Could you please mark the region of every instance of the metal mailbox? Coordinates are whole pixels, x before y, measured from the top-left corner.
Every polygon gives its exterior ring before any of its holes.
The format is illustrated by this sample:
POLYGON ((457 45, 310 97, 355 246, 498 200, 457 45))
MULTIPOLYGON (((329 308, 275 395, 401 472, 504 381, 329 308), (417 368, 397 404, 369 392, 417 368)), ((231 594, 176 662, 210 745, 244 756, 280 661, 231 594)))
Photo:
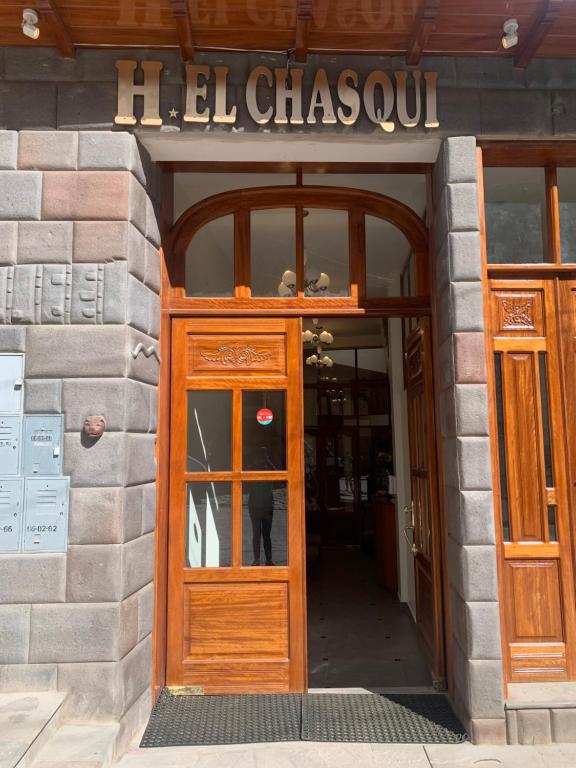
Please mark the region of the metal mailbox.
POLYGON ((24 365, 24 358, 22 354, 0 354, 0 413, 7 413, 18 414, 22 412, 22 408, 24 365))
POLYGON ((24 481, 20 478, 0 478, 0 552, 19 552, 23 513, 23 499, 24 481))
POLYGON ((37 478, 26 478, 25 485, 24 524, 23 529, 22 548, 24 552, 40 551, 45 552, 65 552, 67 546, 68 518, 69 478, 61 478, 47 477, 37 478))
POLYGON ((0 415, 0 475, 17 475, 19 470, 20 458, 21 428, 22 421, 20 416, 4 415, 0 415))
POLYGON ((62 460, 62 449, 63 417, 59 415, 24 415, 24 422, 22 458, 22 474, 28 476, 32 475, 43 476, 61 474, 62 460))

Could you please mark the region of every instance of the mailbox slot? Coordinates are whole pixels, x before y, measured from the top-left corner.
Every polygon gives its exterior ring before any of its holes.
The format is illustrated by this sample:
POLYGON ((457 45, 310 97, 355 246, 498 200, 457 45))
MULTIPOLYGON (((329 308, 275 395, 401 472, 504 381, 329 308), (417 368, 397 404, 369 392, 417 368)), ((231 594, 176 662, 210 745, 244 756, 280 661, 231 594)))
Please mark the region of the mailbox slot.
POLYGON ((20 543, 23 513, 23 499, 24 481, 20 478, 0 478, 0 552, 4 553, 11 552, 18 552, 20 548, 20 543))
POLYGON ((24 358, 23 354, 12 354, 0 353, 0 413, 21 414, 23 405, 23 387, 24 365, 24 358))
POLYGON ((37 478, 26 478, 25 485, 25 501, 22 549, 25 552, 39 551, 44 552, 66 552, 68 532, 68 514, 69 478, 61 478, 47 477, 37 478))
POLYGON ((59 415, 24 415, 24 428, 22 458, 22 473, 27 476, 37 476, 60 475, 62 464, 62 447, 63 417, 59 415))
POLYGON ((6 415, 0 415, 0 472, 4 475, 18 475, 20 463, 20 451, 22 420, 20 416, 6 415))

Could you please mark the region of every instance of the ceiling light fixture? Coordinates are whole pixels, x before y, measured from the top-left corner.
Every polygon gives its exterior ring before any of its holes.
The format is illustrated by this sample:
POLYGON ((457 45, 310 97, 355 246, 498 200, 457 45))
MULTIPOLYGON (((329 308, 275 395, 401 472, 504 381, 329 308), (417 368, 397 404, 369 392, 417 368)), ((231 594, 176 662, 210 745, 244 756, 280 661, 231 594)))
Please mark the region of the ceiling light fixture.
POLYGON ((329 345, 333 343, 334 339, 333 335, 322 326, 318 324, 318 320, 314 318, 314 330, 308 329, 302 333, 302 340, 304 344, 313 344, 316 348, 316 352, 308 356, 305 361, 307 365, 318 368, 333 367, 333 360, 327 355, 323 355, 323 345, 329 345))
POLYGON ((39 38, 40 34, 40 30, 38 27, 39 18, 38 13, 34 10, 29 8, 23 9, 22 18, 22 28, 23 34, 30 38, 35 40, 39 38))
POLYGON ((503 33, 501 42, 503 49, 510 49, 518 44, 518 31, 519 25, 517 19, 511 18, 504 22, 503 27, 503 33))

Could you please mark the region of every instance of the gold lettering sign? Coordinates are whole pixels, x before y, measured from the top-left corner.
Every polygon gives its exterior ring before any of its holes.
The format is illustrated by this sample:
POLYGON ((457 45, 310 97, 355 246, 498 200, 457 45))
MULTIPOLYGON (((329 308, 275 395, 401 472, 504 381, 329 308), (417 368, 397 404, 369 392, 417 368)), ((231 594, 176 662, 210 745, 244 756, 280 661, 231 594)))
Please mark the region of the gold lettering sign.
MULTIPOLYGON (((249 73, 244 90, 246 108, 252 120, 262 126, 272 122, 277 125, 333 125, 339 123, 348 126, 356 124, 363 109, 368 119, 387 133, 393 133, 399 125, 409 130, 423 124, 425 128, 438 128, 437 105, 437 73, 417 70, 388 72, 374 70, 362 80, 354 69, 345 69, 340 72, 335 82, 331 82, 325 68, 315 70, 310 98, 303 104, 303 68, 272 68, 257 66, 249 73)), ((228 87, 228 67, 186 64, 186 94, 184 122, 205 124, 210 122, 235 125, 238 115, 238 105, 233 101, 236 90, 228 87)), ((138 63, 132 60, 118 60, 118 112, 114 119, 118 125, 135 125, 134 102, 136 96, 143 97, 144 106, 141 125, 161 126, 160 105, 160 82, 162 63, 157 61, 142 61, 142 85, 134 84, 138 63)))

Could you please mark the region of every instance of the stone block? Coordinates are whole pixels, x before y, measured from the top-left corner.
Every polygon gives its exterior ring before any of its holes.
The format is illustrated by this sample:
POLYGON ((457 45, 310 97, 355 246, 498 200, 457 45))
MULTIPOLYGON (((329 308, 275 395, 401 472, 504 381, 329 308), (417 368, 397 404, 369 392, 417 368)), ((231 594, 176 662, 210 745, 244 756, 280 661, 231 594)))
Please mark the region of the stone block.
POLYGON ((58 129, 71 130, 105 129, 110 131, 114 127, 113 118, 117 111, 117 86, 115 82, 76 83, 59 83, 58 88, 58 99, 56 120, 58 129))
POLYGON ((97 488, 71 488, 70 495, 69 539, 70 544, 111 544, 124 542, 124 490, 120 487, 99 487, 97 488))
POLYGON ((0 605, 0 664, 13 664, 26 663, 28 659, 30 621, 30 605, 0 605))
POLYGON ((49 171, 44 173, 42 200, 42 218, 48 220, 127 220, 130 214, 129 199, 129 190, 132 177, 129 172, 113 171, 85 171, 71 172, 49 171))
POLYGON ((62 409, 62 381, 55 379, 30 379, 25 383, 24 394, 24 410, 29 413, 61 413, 62 409))
POLYGON ((486 384, 457 384, 455 388, 455 420, 457 435, 462 436, 489 436, 488 392, 486 384))
POLYGON ((451 329, 455 332, 467 332, 482 331, 484 327, 483 304, 484 300, 482 282, 456 282, 451 284, 451 304, 450 309, 451 329))
MULTIPOLYGON (((450 126, 450 131, 458 136, 474 135, 478 134, 478 127, 481 117, 481 99, 479 90, 461 87, 454 88, 439 87, 437 97, 438 113, 443 124, 450 126)), ((432 63, 431 68, 435 67, 432 63)))
POLYGON ((456 426, 455 397, 453 388, 448 388, 440 392, 440 398, 441 430, 443 437, 453 438, 457 435, 456 426))
POLYGON ((503 686, 502 677, 502 666, 501 661, 481 660, 472 660, 467 662, 467 669, 469 680, 469 714, 472 719, 497 719, 504 718, 503 686))
POLYGON ((0 327, 12 322, 11 315, 11 310, 13 291, 13 287, 14 267, 0 267, 0 327))
POLYGON ((147 196, 145 190, 136 177, 131 176, 129 182, 129 192, 130 220, 144 236, 146 233, 146 206, 147 196))
POLYGON ((142 589, 137 593, 138 605, 138 641, 140 641, 150 634, 152 631, 154 615, 154 585, 151 583, 142 589))
POLYGON ((102 319, 104 323, 111 324, 117 323, 121 324, 126 322, 128 302, 128 275, 126 262, 119 261, 117 262, 105 264, 103 268, 104 278, 102 319))
POLYGON ((456 438, 444 438, 443 443, 445 482, 447 488, 460 489, 460 465, 458 457, 458 444, 456 438))
POLYGON ((118 221, 74 221, 74 230, 73 261, 78 262, 109 262, 127 258, 128 222, 118 221))
POLYGON ((437 293, 435 299, 435 303, 437 323, 437 332, 439 343, 442 344, 446 339, 450 339, 452 332, 452 305, 451 288, 450 284, 446 284, 442 288, 438 287, 437 293))
POLYGON ((102 303, 101 299, 104 288, 104 264, 76 263, 72 265, 71 317, 71 324, 98 324, 102 322, 102 303))
POLYGON ((56 82, 72 80, 78 77, 77 61, 73 59, 63 58, 56 48, 45 47, 24 46, 26 47, 5 47, 5 76, 8 81, 24 81, 25 83, 39 81, 51 81, 56 82))
POLYGON ((38 265, 18 265, 14 267, 13 280, 11 321, 15 324, 31 324, 40 322, 42 275, 42 267, 38 265))
POLYGON ((34 171, 0 171, 0 220, 39 220, 41 215, 42 173, 34 171))
POLYGON ((490 490, 492 486, 492 473, 490 443, 489 437, 458 437, 458 453, 460 486, 460 490, 490 490))
POLYGON ((506 734, 507 744, 512 745, 517 745, 518 743, 517 711, 507 709, 505 715, 506 713, 506 734))
POLYGON ((153 388, 149 385, 131 380, 126 380, 126 399, 125 430, 132 432, 148 432, 150 421, 150 401, 153 388))
POLYGON ((550 106, 550 94, 543 90, 539 91, 533 90, 528 91, 488 89, 480 91, 481 105, 481 133, 485 135, 501 135, 510 131, 509 126, 514 126, 514 136, 531 136, 536 137, 552 134, 552 116, 550 106))
POLYGON ((156 439, 154 435, 150 434, 137 434, 129 433, 125 435, 126 447, 126 485, 138 485, 155 481, 156 477, 156 470, 155 451, 156 439))
POLYGON ((122 595, 125 598, 141 589, 148 584, 152 582, 154 574, 154 534, 150 533, 126 543, 123 547, 122 595))
POLYGON ((147 351, 152 346, 152 353, 147 357, 141 350, 135 359, 132 354, 128 354, 128 361, 127 375, 132 379, 156 385, 158 383, 159 371, 159 350, 157 340, 130 327, 126 327, 128 346, 130 353, 141 343, 147 351))
POLYGON ((158 417, 158 391, 156 387, 151 387, 149 391, 150 397, 150 406, 149 427, 149 431, 153 433, 157 433, 158 417))
POLYGON ((126 371, 126 359, 129 353, 126 347, 126 335, 125 328, 121 326, 112 326, 72 327, 68 326, 46 327, 37 326, 28 329, 27 341, 26 376, 36 378, 66 378, 80 374, 87 377, 104 376, 123 376, 126 371))
POLYGON ((11 130, 0 130, 0 170, 15 170, 17 165, 18 132, 11 130))
POLYGON ((80 131, 78 166, 80 170, 133 170, 133 144, 135 140, 133 136, 126 132, 94 131, 80 131))
POLYGON ((34 663, 51 662, 63 663, 82 662, 114 661, 118 659, 120 606, 116 603, 97 604, 99 603, 55 605, 32 605, 30 640, 30 661, 34 663))
POLYGON ((448 244, 450 267, 450 277, 452 281, 482 281, 482 265, 480 236, 478 232, 472 231, 466 232, 451 232, 448 236, 448 244))
POLYGON ((477 179, 477 167, 476 140, 474 136, 455 136, 444 139, 443 148, 444 170, 444 178, 446 183, 465 183, 467 182, 476 183, 477 179))
POLYGON ((161 238, 159 224, 160 216, 150 196, 147 196, 145 201, 146 215, 146 220, 145 231, 146 237, 155 247, 159 247, 161 243, 161 238))
POLYGON ((469 659, 497 660, 501 659, 502 651, 500 637, 500 615, 498 602, 467 602, 465 606, 466 636, 466 651, 469 659))
POLYGON ((31 129, 36 130, 50 130, 56 128, 57 87, 55 83, 30 82, 11 82, 3 81, 3 124, 17 130, 31 129))
POLYGON ((120 486, 125 485, 126 469, 124 456, 125 446, 125 438, 124 433, 116 432, 105 432, 102 437, 90 444, 84 438, 82 432, 74 432, 65 434, 64 447, 64 474, 70 476, 72 487, 87 487, 120 486))
POLYGON ((0 603, 6 604, 46 603, 45 602, 57 603, 65 600, 65 584, 66 554, 51 554, 5 554, 0 557, 0 584, 4 585, 0 593, 0 603))
POLYGON ((69 719, 80 721, 100 721, 107 722, 111 719, 117 719, 123 712, 123 694, 120 686, 119 667, 118 662, 99 662, 95 663, 59 663, 58 668, 58 689, 67 693, 67 706, 70 713, 69 719))
POLYGON ((150 717, 152 706, 152 690, 149 686, 140 697, 132 705, 121 719, 119 732, 116 739, 116 754, 122 755, 129 749, 134 740, 146 725, 150 717))
POLYGON ((0 326, 0 352, 23 352, 25 349, 26 329, 22 327, 6 326, 0 326))
POLYGON ((142 518, 143 496, 142 490, 144 486, 139 485, 126 488, 124 494, 124 510, 123 514, 124 538, 125 542, 140 537, 142 533, 142 518))
POLYGON ((496 555, 494 546, 477 545, 460 547, 456 545, 452 546, 449 545, 450 554, 453 559, 453 563, 448 565, 451 570, 451 580, 454 587, 466 602, 490 602, 498 600, 498 588, 496 570, 496 555))
POLYGON ((145 278, 147 251, 149 244, 143 234, 133 225, 129 225, 128 238, 128 268, 130 273, 139 280, 143 282, 145 278))
POLYGON ((454 371, 456 383, 465 384, 474 384, 485 383, 487 379, 486 362, 486 351, 484 334, 480 332, 459 332, 454 334, 454 371))
POLYGON ((127 320, 130 325, 144 333, 148 333, 150 324, 149 313, 150 308, 149 295, 150 291, 144 284, 129 274, 128 279, 128 291, 127 320))
POLYGON ((31 691, 36 692, 56 690, 57 682, 57 664, 9 664, 7 665, 0 665, 0 691, 5 692, 22 692, 31 691))
POLYGON ((138 699, 151 684, 152 656, 152 650, 151 637, 149 636, 144 639, 128 654, 123 658, 120 664, 120 672, 123 685, 124 695, 124 706, 126 710, 138 699))
POLYGON ((148 241, 145 246, 145 261, 144 282, 151 290, 158 294, 160 293, 161 278, 160 265, 160 254, 157 248, 148 241))
POLYGON ((453 184, 448 184, 443 194, 447 195, 446 205, 448 218, 448 227, 450 232, 459 231, 475 231, 479 229, 478 194, 478 189, 476 183, 457 183, 453 184))
POLYGON ((155 530, 156 524, 156 483, 151 483, 142 486, 142 529, 141 533, 144 534, 155 530))
POLYGON ((70 322, 71 306, 72 272, 72 264, 47 264, 42 266, 42 278, 41 313, 40 322, 44 324, 66 324, 70 322))
POLYGON ((21 131, 19 135, 18 154, 18 168, 28 170, 73 170, 77 167, 78 147, 78 133, 74 131, 21 131))
POLYGON ((501 718, 486 719, 476 718, 471 720, 470 723, 471 740, 474 745, 505 745, 507 742, 507 734, 506 721, 503 717, 501 718))
POLYGON ((551 738, 553 743, 576 743, 576 709, 572 708, 566 708, 564 709, 553 709, 550 711, 551 727, 551 738))
MULTIPOLYGON (((444 238, 442 242, 436 242, 436 257, 435 261, 436 269, 436 287, 435 291, 437 296, 449 290, 449 284, 451 279, 450 270, 450 257, 448 239, 444 238)), ((440 300, 436 299, 437 306, 442 306, 440 300)), ((447 315, 449 314, 446 310, 443 314, 447 315)), ((441 334, 439 338, 444 338, 441 334)))
POLYGON ((513 67, 513 60, 507 59, 469 58, 460 57, 454 60, 458 84, 470 88, 492 89, 496 88, 523 89, 526 84, 526 70, 513 67))
POLYGON ((455 488, 447 488, 447 509, 450 535, 460 544, 477 545, 489 545, 495 543, 494 522, 493 497, 492 491, 461 491, 455 488))
POLYGON ((521 709, 516 712, 518 744, 523 745, 550 744, 552 740, 550 710, 546 709, 521 709))
POLYGON ((72 258, 73 226, 72 222, 21 222, 18 229, 18 264, 55 263, 70 263, 72 258))
POLYGON ((14 221, 0 222, 0 266, 8 266, 16 263, 17 253, 18 222, 14 221))
POLYGON ((152 291, 149 291, 149 318, 150 322, 149 327, 149 333, 155 340, 159 339, 160 333, 161 312, 160 311, 160 297, 152 291))
POLYGON ((98 414, 104 416, 106 423, 106 432, 122 431, 125 426, 125 410, 127 406, 126 380, 115 378, 94 378, 92 379, 66 379, 63 383, 63 408, 65 415, 65 430, 79 433, 86 417, 92 414, 98 414))
POLYGON ((119 656, 122 658, 134 648, 138 642, 138 594, 133 594, 121 602, 120 624, 119 656))
POLYGON ((445 389, 453 385, 456 373, 455 369, 454 338, 450 335, 445 341, 440 344, 439 351, 440 390, 445 389))
POLYGON ((71 545, 68 550, 67 567, 67 601, 80 603, 99 602, 112 602, 120 600, 121 584, 121 544, 100 544, 98 545, 71 545))

